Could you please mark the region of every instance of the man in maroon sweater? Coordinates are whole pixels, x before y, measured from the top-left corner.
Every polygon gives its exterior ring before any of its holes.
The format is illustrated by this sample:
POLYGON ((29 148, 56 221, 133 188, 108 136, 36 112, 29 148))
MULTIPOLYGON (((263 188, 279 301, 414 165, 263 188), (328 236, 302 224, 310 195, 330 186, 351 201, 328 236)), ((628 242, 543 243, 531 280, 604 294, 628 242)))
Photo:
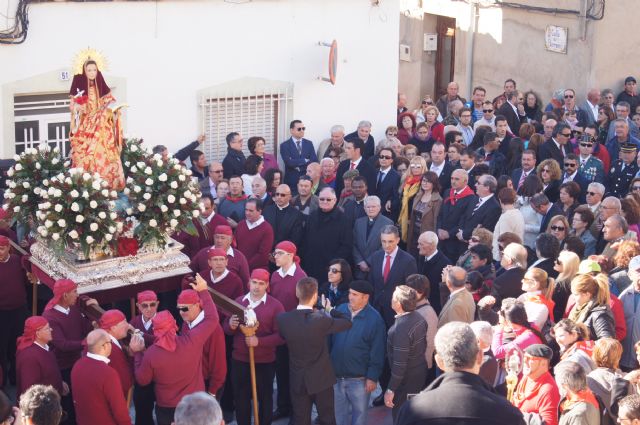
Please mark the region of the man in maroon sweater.
POLYGON ((14 254, 10 254, 10 247, 9 238, 0 235, 0 275, 3 279, 0 289, 0 368, 13 380, 16 374, 15 351, 15 340, 21 334, 27 314, 27 307, 26 286, 28 282, 25 271, 21 265, 20 258, 14 254))
POLYGON ((112 340, 108 333, 101 329, 95 329, 88 334, 86 340, 88 350, 87 355, 78 360, 71 371, 71 382, 74 389, 73 398, 76 409, 77 421, 78 425, 131 425, 131 420, 129 414, 125 397, 122 393, 121 384, 117 373, 114 368, 109 367, 109 358, 112 348, 112 340))
POLYGON ((28 388, 35 384, 50 385, 54 387, 61 396, 68 394, 69 390, 68 385, 64 383, 57 365, 55 356, 48 346, 52 339, 52 330, 47 320, 41 316, 32 316, 26 320, 22 336, 18 338, 17 343, 16 364, 17 362, 17 395, 19 396, 25 392, 28 388))
MULTIPOLYGON (((131 328, 126 319, 125 315, 119 310, 113 309, 105 312, 99 320, 99 327, 107 332, 112 342, 111 352, 109 356, 109 365, 118 373, 124 397, 127 398, 130 389, 133 385, 133 363, 131 358, 123 348, 120 342, 127 336, 127 331, 131 328)), ((143 334, 138 331, 141 339, 143 334)))
POLYGON ((245 337, 239 329, 240 320, 235 314, 224 324, 225 332, 233 337, 233 346, 231 375, 233 383, 237 425, 251 425, 251 402, 252 396, 249 357, 249 347, 254 347, 254 352, 257 394, 259 405, 259 424, 264 425, 270 425, 272 421, 272 408, 273 382, 275 371, 276 347, 285 343, 278 331, 276 316, 284 312, 284 308, 278 300, 267 294, 269 283, 269 273, 263 269, 254 269, 251 274, 250 287, 249 293, 236 299, 236 301, 255 312, 259 325, 255 336, 245 337))
MULTIPOLYGON (((243 294, 243 288, 246 283, 242 281, 238 275, 227 268, 228 264, 228 257, 223 249, 215 248, 210 248, 207 254, 209 270, 205 271, 202 275, 207 282, 208 286, 230 298, 235 299, 243 294)), ((221 324, 227 317, 226 312, 221 312, 221 324)))
MULTIPOLYGON (((243 253, 232 247, 233 235, 231 227, 227 225, 221 225, 216 227, 214 238, 214 247, 222 249, 226 252, 228 259, 228 269, 236 273, 241 279, 245 286, 249 280, 249 268, 247 260, 243 253)), ((200 273, 209 268, 208 263, 208 252, 209 248, 203 248, 192 260, 189 267, 196 273, 200 273)))
POLYGON ((258 199, 248 199, 245 205, 245 220, 240 221, 235 231, 236 238, 238 249, 246 256, 250 269, 263 268, 268 270, 269 264, 269 255, 273 246, 274 236, 273 230, 270 224, 266 221, 262 215, 262 201, 258 199))
MULTIPOLYGON (((307 276, 299 264, 300 258, 296 255, 297 251, 296 245, 289 241, 282 241, 276 245, 273 253, 278 270, 271 275, 270 294, 281 303, 286 311, 291 311, 296 309, 298 304, 298 299, 296 295, 296 285, 299 280, 307 276)), ((288 417, 291 411, 291 403, 289 387, 289 353, 287 345, 279 345, 276 350, 276 375, 278 391, 277 398, 277 408, 273 415, 273 421, 284 417, 288 417)))
MULTIPOLYGON (((156 316, 159 302, 156 292, 149 290, 137 293, 137 307, 141 314, 133 318, 129 323, 136 329, 141 331, 146 347, 150 347, 154 343, 153 327, 152 320, 156 316)), ((134 382, 133 401, 136 413, 135 425, 154 425, 153 416, 153 410, 155 402, 155 397, 153 384, 142 386, 134 382)))
POLYGON ((169 425, 172 421, 175 408, 184 395, 205 390, 202 369, 202 354, 204 344, 219 324, 218 312, 208 291, 206 281, 196 274, 196 283, 191 286, 198 292, 199 303, 178 306, 180 311, 188 311, 200 303, 204 311, 204 317, 201 323, 187 334, 176 336, 177 326, 175 320, 168 311, 159 312, 153 319, 153 327, 156 340, 143 354, 138 351, 144 350, 144 342, 140 339, 131 342, 130 346, 133 351, 137 353, 135 357, 135 375, 137 383, 144 386, 154 381, 156 400, 156 416, 158 425, 169 425))

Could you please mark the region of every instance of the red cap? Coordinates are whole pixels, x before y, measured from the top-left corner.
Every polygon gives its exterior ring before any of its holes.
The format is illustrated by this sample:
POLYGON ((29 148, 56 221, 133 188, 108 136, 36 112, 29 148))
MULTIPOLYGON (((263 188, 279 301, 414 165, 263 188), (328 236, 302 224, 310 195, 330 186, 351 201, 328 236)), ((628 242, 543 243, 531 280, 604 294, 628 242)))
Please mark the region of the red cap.
POLYGON ((209 259, 215 257, 222 257, 226 258, 227 256, 225 250, 218 248, 210 248, 207 253, 209 259))
POLYGON ((73 291, 77 288, 77 284, 69 279, 60 279, 55 282, 53 292, 54 296, 45 307, 45 311, 49 310, 59 303, 60 300, 65 293, 73 291))
POLYGON ((7 247, 5 246, 10 246, 10 242, 9 238, 3 235, 0 235, 0 246, 7 247))
POLYGON ((214 234, 220 234, 224 235, 233 236, 233 232, 230 226, 226 225, 219 225, 217 226, 216 226, 214 234))
POLYGON ((155 338, 154 344, 159 346, 170 352, 175 351, 177 345, 176 340, 177 324, 170 312, 165 310, 156 314, 152 320, 153 331, 155 338))
POLYGON ((107 330, 123 321, 126 321, 126 317, 121 311, 114 309, 106 311, 99 320, 99 325, 101 329, 107 330))
POLYGON ((144 290, 146 291, 139 292, 137 295, 137 302, 139 303, 143 302, 156 301, 158 300, 157 296, 155 292, 150 290, 144 290))
POLYGON ((178 297, 177 302, 179 304, 198 304, 200 303, 200 299, 197 292, 194 290, 190 289, 186 289, 181 292, 178 297))
POLYGON ((28 347, 32 345, 36 338, 36 332, 48 324, 48 320, 41 316, 30 316, 25 322, 23 335, 17 339, 17 349, 18 351, 28 347))
POLYGON ((276 245, 275 248, 295 255, 297 251, 297 247, 296 246, 293 242, 287 241, 282 241, 276 245))
POLYGON ((250 278, 256 280, 266 282, 268 283, 270 279, 270 275, 268 271, 264 269, 254 269, 251 274, 250 278))

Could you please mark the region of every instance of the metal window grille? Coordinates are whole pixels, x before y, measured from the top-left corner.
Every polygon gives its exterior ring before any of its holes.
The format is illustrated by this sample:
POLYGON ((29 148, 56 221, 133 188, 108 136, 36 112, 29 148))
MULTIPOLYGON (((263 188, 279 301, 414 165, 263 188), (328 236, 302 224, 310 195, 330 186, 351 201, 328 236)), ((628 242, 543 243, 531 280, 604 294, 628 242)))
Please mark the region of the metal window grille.
POLYGON ((239 132, 245 141, 244 146, 244 155, 249 155, 247 140, 253 136, 260 136, 265 139, 266 151, 277 156, 279 143, 285 139, 288 132, 288 117, 291 110, 292 99, 289 87, 281 90, 271 90, 255 91, 251 93, 232 93, 220 95, 206 95, 201 98, 202 123, 206 140, 203 151, 208 160, 222 161, 227 152, 226 135, 231 132, 239 132))
POLYGON ((70 150, 69 138, 70 124, 69 100, 68 93, 39 94, 14 95, 15 150, 18 155, 28 148, 38 147, 41 143, 48 143, 51 148, 58 147, 65 158, 70 150))

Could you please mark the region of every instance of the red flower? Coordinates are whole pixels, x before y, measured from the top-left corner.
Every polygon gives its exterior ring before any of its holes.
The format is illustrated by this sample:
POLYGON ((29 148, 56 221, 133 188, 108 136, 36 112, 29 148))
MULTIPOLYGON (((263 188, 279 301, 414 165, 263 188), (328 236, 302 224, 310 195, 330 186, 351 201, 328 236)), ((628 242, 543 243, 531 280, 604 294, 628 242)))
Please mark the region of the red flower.
POLYGON ((117 256, 121 257, 126 256, 132 255, 136 255, 139 248, 138 241, 133 238, 121 237, 117 239, 117 256))

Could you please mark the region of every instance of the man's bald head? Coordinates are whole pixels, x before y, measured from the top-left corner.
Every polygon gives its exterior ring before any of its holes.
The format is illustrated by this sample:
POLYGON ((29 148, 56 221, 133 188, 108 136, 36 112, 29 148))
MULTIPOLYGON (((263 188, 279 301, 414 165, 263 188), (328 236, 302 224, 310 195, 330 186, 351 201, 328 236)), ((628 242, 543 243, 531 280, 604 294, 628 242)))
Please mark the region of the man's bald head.
POLYGON ((463 268, 456 266, 449 268, 446 278, 446 283, 450 290, 453 291, 464 287, 466 280, 466 272, 463 268))
POLYGON ((103 329, 96 329, 88 333, 86 338, 88 350, 88 352, 95 354, 102 355, 108 357, 111 351, 110 340, 109 334, 103 329))
POLYGON ((452 172, 451 178, 451 186, 455 191, 459 191, 463 189, 467 184, 468 180, 468 176, 467 172, 463 169, 457 169, 452 172))

